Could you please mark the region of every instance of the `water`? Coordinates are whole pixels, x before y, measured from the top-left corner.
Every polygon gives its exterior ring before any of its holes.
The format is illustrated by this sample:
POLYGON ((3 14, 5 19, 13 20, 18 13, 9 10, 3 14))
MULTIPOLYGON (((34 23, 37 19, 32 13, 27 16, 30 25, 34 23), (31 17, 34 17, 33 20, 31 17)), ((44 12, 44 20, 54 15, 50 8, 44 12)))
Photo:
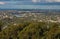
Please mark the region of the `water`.
POLYGON ((60 5, 40 5, 42 4, 38 5, 37 4, 35 5, 32 3, 28 3, 27 5, 27 3, 24 5, 25 2, 15 1, 16 2, 12 1, 3 1, 7 3, 3 5, 0 5, 0 9, 60 9, 60 5))
POLYGON ((0 8, 3 9, 60 9, 60 5, 0 5, 0 8))

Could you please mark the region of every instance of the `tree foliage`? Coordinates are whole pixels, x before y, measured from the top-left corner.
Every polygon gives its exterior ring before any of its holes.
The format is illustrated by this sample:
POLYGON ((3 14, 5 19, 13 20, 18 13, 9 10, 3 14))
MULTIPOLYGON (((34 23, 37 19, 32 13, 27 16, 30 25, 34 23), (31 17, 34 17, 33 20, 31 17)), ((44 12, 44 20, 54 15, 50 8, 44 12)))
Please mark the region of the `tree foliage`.
MULTIPOLYGON (((59 28, 60 24, 60 23, 49 23, 49 24, 45 22, 22 22, 24 23, 19 23, 7 25, 9 26, 1 31, 0 32, 0 39, 58 39, 59 38, 60 39, 60 26, 59 28)), ((2 26, 4 25, 2 24, 4 23, 0 22, 0 29, 1 27, 2 26)))

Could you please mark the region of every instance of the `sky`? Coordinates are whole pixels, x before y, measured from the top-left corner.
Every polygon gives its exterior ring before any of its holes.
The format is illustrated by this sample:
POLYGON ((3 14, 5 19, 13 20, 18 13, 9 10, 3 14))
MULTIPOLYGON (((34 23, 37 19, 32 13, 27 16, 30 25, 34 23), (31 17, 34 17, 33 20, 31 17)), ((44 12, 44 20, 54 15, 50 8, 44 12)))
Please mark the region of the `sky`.
POLYGON ((60 0, 0 0, 0 9, 60 9, 60 0))

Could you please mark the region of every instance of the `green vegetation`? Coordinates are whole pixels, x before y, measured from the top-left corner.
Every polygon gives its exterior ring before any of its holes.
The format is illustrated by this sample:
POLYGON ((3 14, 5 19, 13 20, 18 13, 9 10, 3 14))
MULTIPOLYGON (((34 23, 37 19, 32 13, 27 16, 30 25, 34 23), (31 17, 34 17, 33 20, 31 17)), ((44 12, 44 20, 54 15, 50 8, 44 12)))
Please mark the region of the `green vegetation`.
POLYGON ((2 27, 4 23, 0 21, 0 39, 60 39, 60 23, 49 23, 49 24, 46 22, 32 22, 34 21, 30 22, 25 22, 13 24, 14 23, 9 24, 7 28, 3 29, 2 28, 2 27), (2 29, 2 30, 1 31, 1 29, 2 29))

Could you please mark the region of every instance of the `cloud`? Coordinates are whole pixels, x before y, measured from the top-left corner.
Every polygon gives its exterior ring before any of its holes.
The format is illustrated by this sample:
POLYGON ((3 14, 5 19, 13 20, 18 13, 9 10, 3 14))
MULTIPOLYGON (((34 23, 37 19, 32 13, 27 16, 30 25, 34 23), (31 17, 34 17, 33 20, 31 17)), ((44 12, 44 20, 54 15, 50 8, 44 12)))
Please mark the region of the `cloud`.
POLYGON ((4 2, 0 2, 0 6, 1 5, 7 4, 4 2))
POLYGON ((47 2, 60 2, 60 0, 44 0, 47 2))
POLYGON ((52 0, 55 2, 60 2, 60 0, 52 0))
POLYGON ((40 2, 42 0, 32 0, 32 2, 40 2))
POLYGON ((42 2, 40 1, 45 2, 60 2, 60 0, 32 0, 32 2, 42 2))
POLYGON ((46 0, 44 1, 51 2, 60 2, 60 0, 46 0))

